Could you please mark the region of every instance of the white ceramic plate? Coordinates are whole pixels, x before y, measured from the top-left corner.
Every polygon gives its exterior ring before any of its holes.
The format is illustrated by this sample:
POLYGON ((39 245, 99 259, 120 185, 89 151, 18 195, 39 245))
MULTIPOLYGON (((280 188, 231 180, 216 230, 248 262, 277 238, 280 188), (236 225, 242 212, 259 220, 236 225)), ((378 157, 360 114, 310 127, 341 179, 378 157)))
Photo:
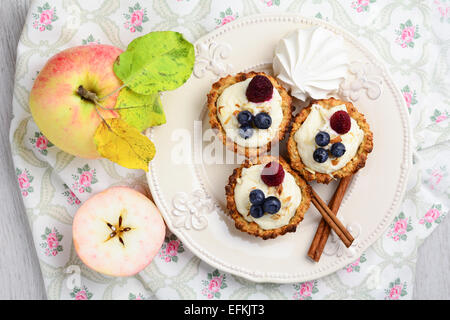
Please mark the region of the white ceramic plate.
MULTIPOLYGON (((183 86, 174 91, 164 93, 162 98, 166 113, 167 124, 149 131, 149 135, 156 145, 157 153, 150 165, 148 181, 154 200, 161 211, 170 230, 195 254, 209 264, 224 271, 258 282, 271 282, 284 283, 311 280, 327 275, 352 262, 381 235, 396 213, 404 192, 411 160, 410 131, 406 106, 399 91, 381 63, 345 31, 322 21, 288 14, 260 15, 242 18, 208 34, 195 42, 196 62, 193 75, 183 86), (366 117, 374 134, 374 150, 369 156, 366 167, 356 175, 339 211, 339 216, 356 239, 350 249, 345 248, 335 236, 330 237, 320 262, 316 264, 306 256, 321 216, 312 205, 296 232, 265 241, 237 230, 234 226, 234 221, 226 215, 225 186, 233 170, 243 159, 237 159, 235 154, 220 148, 228 164, 212 163, 206 155, 211 154, 213 137, 209 134, 210 127, 205 109, 206 96, 214 82, 224 75, 255 70, 270 72, 274 49, 279 40, 290 31, 299 28, 307 28, 317 24, 343 37, 352 62, 349 74, 341 85, 340 98, 353 101, 357 107, 366 117)), ((311 184, 326 201, 330 198, 336 187, 335 182, 328 185, 311 184)))

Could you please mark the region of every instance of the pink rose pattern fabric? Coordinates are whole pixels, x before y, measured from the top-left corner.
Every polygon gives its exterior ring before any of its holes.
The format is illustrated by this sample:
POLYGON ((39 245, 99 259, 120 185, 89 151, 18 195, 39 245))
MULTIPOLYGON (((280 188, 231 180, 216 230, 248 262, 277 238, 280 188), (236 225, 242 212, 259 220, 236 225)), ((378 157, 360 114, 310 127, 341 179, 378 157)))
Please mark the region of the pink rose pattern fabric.
POLYGON ((406 241, 407 239, 407 233, 413 230, 413 228, 411 222, 411 218, 407 218, 403 212, 401 212, 398 216, 394 218, 394 220, 390 226, 389 230, 386 235, 388 237, 395 241, 397 241, 401 240, 406 241))
POLYGON ((59 253, 63 251, 63 246, 60 244, 63 237, 63 235, 59 233, 57 229, 55 228, 49 229, 51 228, 46 227, 45 230, 44 234, 41 235, 41 239, 45 241, 40 244, 40 245, 43 250, 44 250, 44 254, 47 256, 55 256, 59 253))
POLYGON ((405 282, 401 282, 400 278, 396 278, 394 281, 389 284, 389 288, 385 290, 385 300, 398 300, 407 295, 407 283, 405 282))
POLYGON ((75 287, 73 290, 70 294, 73 300, 91 300, 92 296, 93 298, 93 293, 90 292, 86 286, 82 286, 84 287, 75 287))
POLYGON ((132 33, 138 32, 142 32, 143 30, 143 23, 145 23, 149 21, 149 19, 147 15, 147 9, 141 7, 140 3, 136 3, 133 7, 129 7, 127 13, 123 14, 123 15, 126 20, 124 24, 124 28, 128 30, 132 33))
POLYGON ((408 19, 405 23, 401 23, 396 31, 396 33, 398 36, 395 41, 397 43, 403 48, 414 48, 415 42, 414 44, 414 40, 420 38, 419 29, 418 25, 413 25, 410 19, 408 19))
POLYGON ((366 254, 362 254, 362 256, 360 257, 352 263, 347 265, 345 268, 346 272, 349 273, 356 272, 360 272, 361 266, 361 264, 367 261, 366 256, 366 254))
POLYGON ((220 12, 219 16, 221 17, 215 19, 217 26, 218 27, 222 26, 234 20, 239 17, 237 13, 233 13, 233 10, 229 7, 224 11, 220 12))
POLYGON ((401 90, 402 93, 405 100, 406 104, 408 108, 409 113, 411 113, 411 108, 418 103, 416 95, 416 91, 410 89, 409 85, 405 85, 401 90))
POLYGON ((37 151, 46 156, 48 152, 48 148, 53 147, 53 144, 40 132, 35 132, 34 137, 30 138, 29 140, 33 146, 34 146, 37 151))
POLYGON ((295 291, 293 295, 293 299, 296 300, 311 300, 313 299, 313 295, 317 294, 319 291, 317 287, 318 281, 319 280, 314 280, 316 281, 307 281, 302 283, 296 284, 293 285, 295 291))
POLYGON ((30 173, 28 169, 23 169, 16 168, 16 175, 17 177, 20 190, 23 197, 27 197, 28 195, 34 191, 34 189, 32 185, 31 184, 34 178, 30 173))
POLYGON ((42 6, 38 6, 37 8, 37 12, 32 13, 32 17, 34 18, 33 27, 34 29, 38 29, 41 33, 42 32, 47 30, 50 31, 54 28, 52 24, 57 20, 58 20, 58 16, 56 14, 56 9, 55 7, 51 8, 48 2, 45 2, 42 6))
MULTIPOLYGON (((405 206, 394 219, 377 245, 385 251, 382 258, 371 248, 335 274, 316 280, 288 285, 254 284, 201 263, 174 235, 168 235, 157 257, 147 271, 120 284, 122 296, 114 296, 106 293, 98 281, 109 282, 86 268, 81 275, 81 284, 68 291, 48 292, 49 298, 82 300, 112 298, 143 300, 154 295, 167 298, 220 299, 247 297, 254 293, 268 296, 277 293, 279 298, 304 300, 333 298, 359 298, 348 294, 349 288, 358 287, 360 278, 368 279, 375 275, 380 259, 389 267, 389 259, 404 248, 417 246, 416 239, 423 239, 442 222, 448 211, 450 198, 448 168, 444 160, 449 158, 449 153, 443 149, 440 156, 433 156, 425 150, 430 146, 448 141, 449 103, 430 83, 435 80, 436 86, 449 87, 445 77, 435 79, 431 77, 445 60, 444 56, 419 63, 418 57, 426 44, 434 43, 426 50, 440 54, 448 51, 436 49, 439 43, 444 43, 442 30, 450 24, 449 3, 445 0, 435 0, 423 5, 427 9, 410 10, 399 1, 392 1, 389 5, 375 0, 353 0, 326 5, 318 2, 311 8, 296 0, 254 0, 252 6, 244 8, 241 1, 214 2, 194 0, 182 0, 162 2, 150 1, 145 2, 110 0, 98 2, 102 18, 92 20, 99 24, 106 22, 123 24, 115 37, 105 37, 104 30, 115 32, 109 25, 100 29, 81 26, 66 46, 96 43, 109 43, 124 47, 141 32, 153 30, 172 29, 182 32, 192 41, 208 32, 249 14, 260 12, 297 12, 341 25, 343 15, 356 25, 360 18, 373 19, 382 11, 391 18, 390 22, 375 33, 381 33, 386 42, 381 52, 401 91, 410 115, 416 140, 415 168, 410 177, 413 188, 408 190, 406 197, 421 199, 415 210, 405 206), (425 75, 432 92, 424 91, 422 82, 425 75), (172 287, 168 298, 162 293, 165 286, 172 287), (164 277, 177 279, 173 285, 164 281, 164 277), (397 56, 383 55, 386 51, 397 56), (399 71, 408 68, 408 74, 399 71), (337 11, 340 18, 334 19, 337 11)), ((19 102, 25 101, 32 82, 52 52, 59 51, 58 47, 40 56, 35 54, 31 60, 20 62, 27 65, 33 80, 23 80, 29 75, 18 72, 15 80, 22 90, 15 91, 16 98, 13 103, 14 118, 11 125, 11 141, 18 185, 31 221, 45 221, 45 226, 32 231, 39 232, 38 254, 46 258, 46 268, 52 268, 54 277, 44 273, 48 284, 68 276, 61 273, 71 265, 61 243, 62 239, 70 238, 70 220, 79 206, 93 194, 113 185, 145 186, 145 176, 143 172, 125 169, 102 160, 83 160, 66 155, 51 144, 34 124, 26 107, 19 102), (48 207, 42 207, 38 217, 37 205, 45 200, 48 207), (47 215, 44 210, 57 210, 47 215), (23 87, 27 91, 21 98, 23 87)), ((69 0, 67 5, 55 4, 53 8, 48 1, 35 1, 30 9, 28 37, 37 39, 44 34, 50 46, 65 32, 66 19, 73 18, 67 10, 72 4, 84 15, 97 14, 69 0)), ((383 266, 373 288, 366 290, 372 298, 395 300, 412 298, 413 277, 396 268, 384 271, 383 266)), ((18 57, 27 57, 30 48, 21 42, 18 48, 18 57)), ((358 36, 356 29, 348 30, 358 36)), ((350 28, 351 23, 341 26, 350 28)))
POLYGON ((209 273, 207 275, 207 280, 202 280, 203 289, 201 291, 202 295, 208 299, 213 299, 215 298, 220 299, 221 297, 221 290, 227 288, 226 278, 226 274, 222 274, 216 269, 209 273))
POLYGON ((425 213, 424 217, 419 220, 419 224, 423 225, 428 229, 432 227, 433 223, 438 224, 440 224, 445 216, 446 215, 442 213, 442 205, 440 204, 433 204, 433 206, 425 213))
POLYGON ((75 181, 72 185, 73 190, 78 190, 79 193, 85 193, 83 192, 91 193, 92 191, 92 185, 98 182, 96 175, 96 169, 91 169, 89 165, 85 164, 82 168, 78 168, 77 170, 77 174, 73 174, 72 176, 74 181, 75 181))
POLYGON ((375 0, 359 0, 352 2, 351 7, 359 13, 368 11, 370 7, 370 3, 373 3, 377 1, 375 0))
POLYGON ((159 257, 164 261, 168 263, 169 262, 177 262, 178 260, 178 256, 179 254, 184 252, 183 244, 181 242, 175 235, 172 234, 168 237, 166 237, 164 242, 158 254, 159 257))

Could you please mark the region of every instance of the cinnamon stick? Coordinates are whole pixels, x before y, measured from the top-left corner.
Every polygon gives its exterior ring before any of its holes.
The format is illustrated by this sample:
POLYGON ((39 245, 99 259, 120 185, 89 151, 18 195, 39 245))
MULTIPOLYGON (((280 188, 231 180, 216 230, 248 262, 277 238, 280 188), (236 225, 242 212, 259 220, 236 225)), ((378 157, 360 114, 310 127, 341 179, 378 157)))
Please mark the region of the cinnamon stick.
POLYGON ((315 206, 318 210, 327 223, 333 230, 342 241, 346 247, 350 247, 354 239, 347 229, 345 227, 337 218, 331 211, 327 205, 320 198, 313 190, 313 197, 312 201, 315 206))
MULTIPOLYGON (((319 224, 314 238, 308 252, 308 256, 313 260, 317 262, 319 261, 331 231, 330 226, 326 223, 325 219, 322 218, 319 224)), ((347 190, 352 180, 353 176, 349 176, 341 179, 337 188, 332 198, 329 203, 330 210, 336 215, 347 190)))

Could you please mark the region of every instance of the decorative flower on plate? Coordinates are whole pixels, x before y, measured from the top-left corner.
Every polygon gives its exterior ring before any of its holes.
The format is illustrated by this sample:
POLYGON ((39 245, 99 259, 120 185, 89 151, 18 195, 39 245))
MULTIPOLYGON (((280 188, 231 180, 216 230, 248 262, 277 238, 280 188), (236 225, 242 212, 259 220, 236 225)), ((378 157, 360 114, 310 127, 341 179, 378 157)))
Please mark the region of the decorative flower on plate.
POLYGON ((201 230, 207 227, 208 221, 205 216, 215 210, 213 202, 210 198, 206 196, 204 192, 200 190, 196 190, 190 195, 184 192, 180 192, 175 195, 172 202, 173 206, 172 213, 175 217, 174 222, 174 228, 180 228, 201 230))
POLYGON ((345 254, 349 257, 351 257, 355 254, 353 248, 357 246, 359 237, 361 233, 361 226, 357 223, 351 223, 346 225, 343 218, 339 216, 340 221, 345 225, 346 229, 350 232, 354 239, 352 245, 348 248, 347 248, 333 230, 331 233, 331 237, 327 242, 323 251, 323 253, 330 256, 335 255, 338 257, 340 257, 345 254))
POLYGON ((353 75, 345 79, 345 81, 340 85, 339 93, 342 97, 351 101, 355 101, 359 99, 361 95, 361 93, 365 91, 368 98, 375 100, 379 98, 382 92, 382 83, 381 70, 377 67, 369 63, 364 63, 355 61, 350 64, 349 72, 353 75))
POLYGON ((196 46, 196 59, 195 64, 193 69, 193 73, 197 78, 201 78, 205 75, 206 71, 210 71, 217 76, 223 76, 229 73, 232 66, 223 61, 229 57, 231 52, 231 49, 229 45, 221 43, 212 42, 210 43, 202 43, 196 46))

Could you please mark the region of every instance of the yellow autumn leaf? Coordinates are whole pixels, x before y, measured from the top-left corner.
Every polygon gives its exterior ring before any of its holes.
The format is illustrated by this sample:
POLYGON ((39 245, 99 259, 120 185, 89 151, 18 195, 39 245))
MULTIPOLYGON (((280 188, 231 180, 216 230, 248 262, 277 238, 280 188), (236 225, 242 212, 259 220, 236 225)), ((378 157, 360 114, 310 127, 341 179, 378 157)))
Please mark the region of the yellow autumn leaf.
POLYGON ((101 156, 106 158, 124 167, 132 169, 142 169, 148 172, 148 165, 155 155, 155 147, 151 140, 142 134, 135 128, 129 125, 121 119, 117 118, 107 119, 100 124, 97 129, 94 136, 94 141, 101 156))

